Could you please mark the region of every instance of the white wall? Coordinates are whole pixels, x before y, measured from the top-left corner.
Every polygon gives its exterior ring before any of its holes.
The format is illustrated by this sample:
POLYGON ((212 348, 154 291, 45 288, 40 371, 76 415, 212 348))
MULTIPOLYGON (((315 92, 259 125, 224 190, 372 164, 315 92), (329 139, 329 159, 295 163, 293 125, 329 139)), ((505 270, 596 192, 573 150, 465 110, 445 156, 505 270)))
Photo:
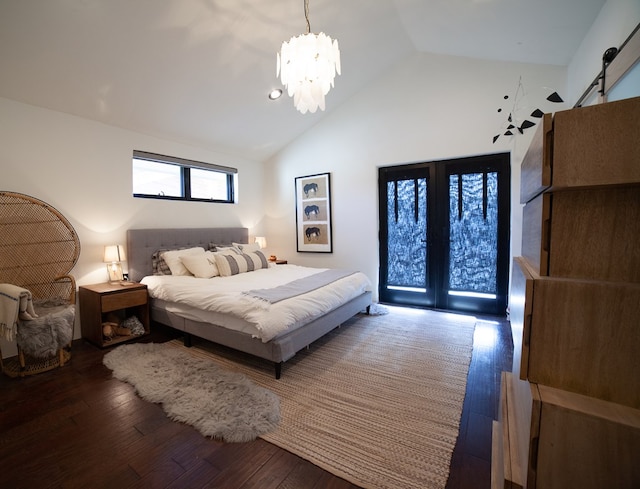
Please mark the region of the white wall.
POLYGON ((640 0, 608 0, 603 7, 598 17, 593 24, 589 32, 581 44, 568 67, 568 87, 570 95, 568 102, 573 106, 602 69, 602 57, 607 48, 614 47, 619 48, 628 37, 636 26, 640 23, 640 0))
MULTIPOLYGON (((126 244, 126 230, 131 228, 232 226, 248 226, 252 234, 263 234, 259 224, 263 211, 263 164, 231 158, 221 154, 132 132, 69 115, 0 98, 0 189, 24 193, 44 201, 56 208, 71 222, 79 236, 81 247, 80 257, 72 272, 79 285, 108 281, 108 276, 102 257, 104 244, 126 244), (163 201, 133 198, 131 183, 132 153, 135 149, 230 166, 238 168, 239 200, 238 205, 163 201)), ((2 342, 3 357, 10 356, 16 351, 2 342)), ((80 337, 80 328, 76 326, 75 337, 80 337)))
MULTIPOLYGON (((565 105, 546 102, 546 97, 555 90, 564 96, 566 84, 566 69, 562 67, 484 61, 423 53, 406 58, 387 74, 362 91, 268 162, 266 172, 269 183, 266 190, 267 214, 267 234, 271 250, 294 263, 315 266, 358 268, 368 275, 377 291, 378 259, 378 218, 377 167, 509 151, 512 155, 512 253, 520 254, 521 210, 519 203, 519 169, 521 160, 535 129, 513 138, 501 138, 493 145, 492 138, 503 128, 521 77, 526 96, 520 101, 529 113, 538 106, 544 111, 564 109, 565 105), (332 173, 333 254, 296 253, 294 184, 294 177, 325 172, 332 173), (506 102, 503 95, 511 96, 506 102)), ((331 92, 326 102, 331 105, 331 92)))

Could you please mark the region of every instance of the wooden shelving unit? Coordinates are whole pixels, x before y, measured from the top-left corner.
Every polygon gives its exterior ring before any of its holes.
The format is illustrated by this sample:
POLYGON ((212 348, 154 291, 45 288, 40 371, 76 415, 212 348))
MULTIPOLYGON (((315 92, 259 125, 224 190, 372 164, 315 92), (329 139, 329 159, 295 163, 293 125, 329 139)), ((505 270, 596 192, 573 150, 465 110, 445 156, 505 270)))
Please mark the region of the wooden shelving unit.
POLYGON ((522 163, 521 202, 524 206, 522 256, 514 258, 510 304, 514 349, 513 369, 502 374, 500 414, 493 431, 492 488, 550 489, 571 487, 590 488, 640 488, 640 467, 635 459, 640 452, 640 363, 637 358, 640 347, 640 186, 640 98, 546 114, 522 163))

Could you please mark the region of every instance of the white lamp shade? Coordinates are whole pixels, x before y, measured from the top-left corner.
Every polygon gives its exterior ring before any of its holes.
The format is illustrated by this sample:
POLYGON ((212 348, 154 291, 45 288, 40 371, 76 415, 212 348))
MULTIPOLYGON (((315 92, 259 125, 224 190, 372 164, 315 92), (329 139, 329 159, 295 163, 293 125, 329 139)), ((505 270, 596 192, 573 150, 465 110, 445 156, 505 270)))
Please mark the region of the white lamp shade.
POLYGON ((105 263, 109 263, 125 261, 126 259, 123 245, 109 245, 104 247, 104 256, 103 260, 105 263))
POLYGON ((261 249, 265 249, 267 246, 267 244, 266 237, 262 237, 260 236, 255 238, 255 243, 259 244, 259 245, 261 249))

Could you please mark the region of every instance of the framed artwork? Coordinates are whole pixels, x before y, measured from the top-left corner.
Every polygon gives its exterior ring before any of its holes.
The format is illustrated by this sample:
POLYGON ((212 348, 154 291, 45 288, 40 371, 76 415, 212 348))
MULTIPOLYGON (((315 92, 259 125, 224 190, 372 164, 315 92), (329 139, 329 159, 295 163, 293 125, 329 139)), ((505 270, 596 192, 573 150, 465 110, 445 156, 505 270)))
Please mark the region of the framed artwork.
POLYGON ((332 253, 332 245, 331 212, 330 189, 330 173, 295 177, 296 206, 297 252, 311 252, 332 253))

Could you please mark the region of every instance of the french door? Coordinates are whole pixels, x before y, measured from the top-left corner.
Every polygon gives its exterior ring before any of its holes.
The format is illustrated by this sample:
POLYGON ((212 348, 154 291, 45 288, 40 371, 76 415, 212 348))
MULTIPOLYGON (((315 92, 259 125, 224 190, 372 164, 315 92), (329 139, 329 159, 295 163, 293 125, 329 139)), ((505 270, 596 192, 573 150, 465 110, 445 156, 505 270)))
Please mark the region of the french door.
POLYGON ((508 153, 379 168, 380 262, 379 295, 381 302, 499 315, 505 315, 507 299, 509 260, 510 195, 510 162, 508 153))

